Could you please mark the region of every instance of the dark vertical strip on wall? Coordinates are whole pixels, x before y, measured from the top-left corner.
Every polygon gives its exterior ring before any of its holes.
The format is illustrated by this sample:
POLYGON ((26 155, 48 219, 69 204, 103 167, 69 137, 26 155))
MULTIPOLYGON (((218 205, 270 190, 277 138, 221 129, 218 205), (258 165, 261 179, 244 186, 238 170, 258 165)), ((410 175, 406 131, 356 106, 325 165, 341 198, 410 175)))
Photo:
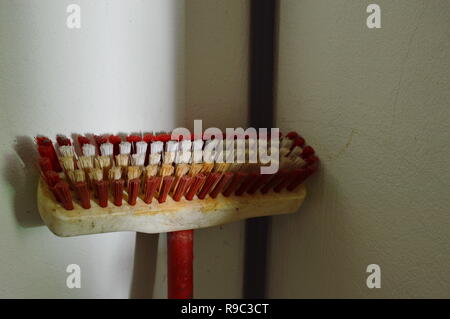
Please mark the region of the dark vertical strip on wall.
MULTIPOLYGON (((251 0, 250 19, 250 62, 249 123, 251 127, 270 129, 274 124, 274 85, 276 16, 278 7, 275 0, 251 0)), ((265 298, 266 294, 267 251, 270 226, 270 217, 246 220, 245 247, 245 260, 243 290, 244 298, 265 298)))

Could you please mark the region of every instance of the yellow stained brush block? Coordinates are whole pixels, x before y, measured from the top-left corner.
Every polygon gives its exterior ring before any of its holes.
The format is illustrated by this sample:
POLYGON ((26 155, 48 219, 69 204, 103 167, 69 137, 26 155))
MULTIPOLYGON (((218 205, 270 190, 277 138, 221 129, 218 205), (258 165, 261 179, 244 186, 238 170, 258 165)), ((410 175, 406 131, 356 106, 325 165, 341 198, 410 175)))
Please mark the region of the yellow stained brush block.
MULTIPOLYGON (((96 201, 91 200, 91 209, 83 209, 77 200, 73 200, 74 210, 65 210, 55 199, 45 182, 41 179, 37 188, 38 208, 41 216, 48 228, 56 235, 66 237, 90 234, 124 231, 133 231, 147 233, 161 233, 209 227, 255 217, 292 213, 297 212, 306 197, 306 189, 304 185, 300 185, 297 189, 291 192, 284 190, 278 194, 272 191, 263 195, 259 193, 249 195, 224 197, 220 194, 215 199, 208 197, 201 201, 195 197, 191 202, 183 198, 178 203, 168 196, 166 202, 161 204, 154 198, 151 204, 146 204, 139 197, 135 206, 130 206, 127 202, 127 197, 125 193, 122 206, 118 207, 113 204, 111 197, 107 208, 101 208, 96 201)), ((71 195, 75 198, 75 194, 71 195)))

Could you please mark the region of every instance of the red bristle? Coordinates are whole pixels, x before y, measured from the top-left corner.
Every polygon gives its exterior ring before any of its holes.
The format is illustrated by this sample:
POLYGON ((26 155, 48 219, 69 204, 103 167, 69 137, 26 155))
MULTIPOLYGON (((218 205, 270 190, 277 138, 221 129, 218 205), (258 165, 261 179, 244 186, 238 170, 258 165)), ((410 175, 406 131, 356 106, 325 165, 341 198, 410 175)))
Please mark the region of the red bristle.
POLYGON ((260 174, 256 172, 252 172, 243 180, 241 184, 238 188, 235 193, 236 196, 241 196, 256 182, 259 175, 260 174))
POLYGON ((187 192, 185 196, 186 199, 190 201, 191 200, 192 200, 195 195, 206 180, 206 176, 204 173, 200 173, 195 176, 190 184, 189 190, 187 192))
POLYGON ((99 202, 99 206, 104 208, 108 206, 108 181, 102 180, 98 181, 94 181, 94 184, 95 192, 98 198, 99 202))
POLYGON ((299 135, 297 132, 292 131, 288 133, 287 132, 286 137, 290 139, 294 139, 300 136, 299 135))
POLYGON ((145 136, 144 134, 143 141, 147 143, 148 143, 148 145, 146 151, 145 160, 144 164, 146 167, 149 163, 150 148, 150 144, 153 140, 154 142, 154 138, 153 134, 146 134, 145 136))
POLYGON ((108 138, 105 136, 97 136, 97 134, 94 138, 97 145, 100 146, 100 145, 105 143, 108 142, 108 138))
POLYGON ((151 203, 157 189, 157 188, 161 183, 161 181, 162 177, 158 176, 148 178, 145 182, 144 187, 144 195, 143 199, 145 203, 149 204, 151 203))
POLYGON ((273 188, 274 192, 278 193, 280 192, 285 188, 294 180, 296 176, 291 172, 293 171, 288 171, 278 184, 273 188))
POLYGON ((65 181, 59 181, 55 186, 55 190, 60 201, 63 207, 67 210, 73 210, 74 208, 71 194, 69 186, 65 181))
POLYGON ((76 192, 81 203, 81 205, 84 209, 88 209, 91 207, 90 202, 90 194, 87 183, 85 182, 78 182, 74 184, 74 188, 76 192))
POLYGON ((39 145, 38 147, 38 151, 41 157, 45 157, 49 159, 51 163, 52 167, 53 170, 57 172, 61 172, 62 170, 58 159, 55 151, 52 144, 50 143, 46 143, 43 145, 39 145))
POLYGON ((72 144, 70 140, 70 139, 63 135, 58 135, 56 138, 58 146, 71 146, 72 144))
POLYGON ((114 205, 119 206, 123 205, 122 204, 123 196, 124 184, 124 180, 120 179, 116 180, 112 180, 111 183, 111 191, 114 205))
POLYGON ((156 142, 157 141, 160 141, 164 143, 165 143, 171 140, 171 135, 169 134, 160 134, 155 137, 156 142))
POLYGON ((78 143, 81 150, 85 144, 89 144, 90 142, 89 138, 80 135, 80 136, 77 137, 78 143))
POLYGON ((142 141, 142 137, 135 135, 131 135, 126 137, 126 141, 132 144, 132 153, 136 153, 136 143, 140 141, 142 141))
POLYGON ((280 183, 289 173, 287 170, 280 170, 280 171, 273 175, 273 177, 261 188, 261 192, 262 194, 266 194, 268 192, 274 187, 280 183))
POLYGON ((149 143, 153 141, 154 141, 154 135, 149 133, 150 134, 145 134, 143 138, 143 141, 149 143))
POLYGON ((301 158, 305 159, 315 154, 315 150, 310 146, 305 146, 303 149, 302 153, 300 155, 301 158))
POLYGON ((301 137, 300 136, 296 138, 293 143, 290 149, 292 150, 293 148, 297 146, 302 147, 305 145, 305 140, 301 137))
POLYGON ((238 172, 234 174, 234 176, 232 180, 228 186, 223 192, 222 194, 226 197, 230 196, 239 186, 243 180, 247 177, 248 174, 244 172, 238 172))
POLYGON ((175 178, 174 176, 165 176, 163 179, 162 185, 158 199, 159 204, 160 203, 164 203, 166 201, 167 197, 175 178))
POLYGON ((187 188, 190 183, 190 181, 193 177, 187 175, 180 177, 178 184, 174 193, 172 197, 174 201, 180 201, 181 198, 186 191, 187 188))
POLYGON ((218 195, 222 190, 226 186, 233 176, 233 173, 231 172, 226 172, 214 188, 209 195, 213 198, 216 198, 218 195))
POLYGON ((50 139, 44 136, 36 136, 35 138, 37 145, 47 145, 49 143, 51 144, 52 143, 50 139))
POLYGON ((112 135, 109 137, 109 141, 112 145, 113 143, 113 155, 115 156, 119 154, 120 154, 120 148, 119 146, 122 141, 122 138, 120 136, 112 135))
POLYGON ((256 180, 251 187, 250 186, 247 192, 249 194, 255 194, 260 187, 268 182, 269 180, 273 175, 274 174, 259 174, 259 175, 256 180))
POLYGON ((314 164, 315 163, 320 161, 319 157, 318 157, 314 155, 313 155, 311 156, 310 156, 305 159, 307 166, 310 165, 314 164))
POLYGON ((95 135, 94 138, 97 151, 98 154, 100 154, 100 146, 108 141, 107 137, 103 136, 101 136, 95 135))
POLYGON ((53 187, 60 181, 60 177, 59 174, 54 171, 50 170, 49 171, 45 171, 44 174, 45 180, 47 184, 51 187, 53 187))
POLYGON ((307 166, 306 168, 307 172, 306 177, 307 178, 312 175, 316 172, 317 172, 317 171, 319 167, 319 162, 316 162, 312 164, 307 166))
POLYGON ((126 137, 126 141, 130 143, 135 143, 141 141, 142 141, 142 137, 135 135, 130 135, 126 137))
POLYGON ((50 159, 47 157, 43 157, 39 158, 39 165, 42 172, 46 172, 47 171, 52 170, 52 165, 50 159))
POLYGON ((307 174, 308 172, 306 168, 300 168, 295 171, 295 176, 286 188, 287 188, 288 191, 291 191, 295 189, 298 185, 302 184, 307 177, 307 174))
POLYGON ((203 199, 206 197, 213 187, 218 181, 222 175, 221 173, 211 173, 206 179, 206 180, 203 186, 198 195, 198 198, 202 200, 203 199))
POLYGON ((139 194, 140 184, 140 178, 134 178, 136 179, 128 180, 128 204, 134 206, 136 203, 137 198, 139 194))

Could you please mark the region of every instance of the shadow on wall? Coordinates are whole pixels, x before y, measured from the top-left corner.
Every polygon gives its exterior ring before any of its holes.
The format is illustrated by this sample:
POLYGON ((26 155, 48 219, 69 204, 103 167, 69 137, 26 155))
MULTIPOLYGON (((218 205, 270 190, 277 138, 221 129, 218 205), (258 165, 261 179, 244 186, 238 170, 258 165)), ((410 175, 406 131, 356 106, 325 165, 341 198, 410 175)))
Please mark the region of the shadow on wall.
POLYGON ((152 298, 155 281, 157 256, 158 252, 158 244, 159 234, 136 233, 133 276, 130 291, 130 298, 137 299, 152 298))
POLYGON ((31 137, 27 136, 17 136, 16 142, 13 146, 13 152, 6 154, 5 166, 3 168, 3 176, 11 188, 14 194, 13 209, 15 216, 20 226, 25 227, 34 227, 44 225, 38 212, 36 191, 38 182, 37 155, 35 148, 35 144, 31 137))

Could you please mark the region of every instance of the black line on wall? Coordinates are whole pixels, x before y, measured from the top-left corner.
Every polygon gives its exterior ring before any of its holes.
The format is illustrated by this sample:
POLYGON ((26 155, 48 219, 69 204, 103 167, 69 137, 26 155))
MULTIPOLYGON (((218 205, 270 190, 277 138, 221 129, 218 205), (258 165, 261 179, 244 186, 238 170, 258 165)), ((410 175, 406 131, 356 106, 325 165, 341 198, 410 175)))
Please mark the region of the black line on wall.
MULTIPOLYGON (((270 129, 274 124, 274 80, 276 40, 276 16, 278 9, 277 0, 251 0, 250 17, 250 50, 249 117, 250 127, 270 129)), ((243 298, 266 298, 266 286, 268 242, 271 221, 269 217, 246 220, 245 243, 245 259, 243 289, 243 298)))

